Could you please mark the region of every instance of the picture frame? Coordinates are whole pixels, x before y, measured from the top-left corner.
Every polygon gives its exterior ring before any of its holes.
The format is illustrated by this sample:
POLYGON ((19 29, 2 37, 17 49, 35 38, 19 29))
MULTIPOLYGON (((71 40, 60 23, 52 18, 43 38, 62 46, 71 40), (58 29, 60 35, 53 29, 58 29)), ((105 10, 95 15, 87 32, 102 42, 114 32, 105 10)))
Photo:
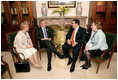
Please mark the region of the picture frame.
POLYGON ((63 1, 48 1, 48 8, 59 8, 57 7, 62 6, 70 8, 75 8, 76 6, 76 1, 65 1, 67 2, 63 1))

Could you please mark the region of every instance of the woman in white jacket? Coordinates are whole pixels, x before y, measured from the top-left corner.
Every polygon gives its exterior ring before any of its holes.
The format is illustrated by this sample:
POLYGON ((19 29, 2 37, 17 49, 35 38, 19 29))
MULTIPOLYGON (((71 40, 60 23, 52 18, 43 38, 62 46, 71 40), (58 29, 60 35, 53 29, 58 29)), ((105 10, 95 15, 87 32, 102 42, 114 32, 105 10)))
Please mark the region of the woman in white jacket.
MULTIPOLYGON (((26 59, 30 59, 28 60, 36 67, 41 68, 41 66, 38 61, 37 56, 37 52, 36 54, 37 50, 33 47, 32 41, 28 33, 29 29, 29 25, 27 21, 24 21, 24 22, 20 24, 20 29, 22 30, 18 31, 18 32, 16 36, 15 35, 14 46, 15 46, 17 51, 19 52, 17 53, 23 53, 26 59)), ((21 55, 20 54, 21 59, 23 59, 25 58, 21 55)))
POLYGON ((99 56, 104 52, 102 51, 108 49, 108 46, 106 42, 106 37, 104 33, 101 29, 101 27, 100 22, 96 21, 93 21, 91 26, 92 30, 91 36, 89 40, 86 45, 84 52, 85 57, 86 61, 85 59, 85 64, 81 66, 83 70, 84 69, 89 69, 87 68, 91 67, 90 60, 91 62, 91 56, 99 56))

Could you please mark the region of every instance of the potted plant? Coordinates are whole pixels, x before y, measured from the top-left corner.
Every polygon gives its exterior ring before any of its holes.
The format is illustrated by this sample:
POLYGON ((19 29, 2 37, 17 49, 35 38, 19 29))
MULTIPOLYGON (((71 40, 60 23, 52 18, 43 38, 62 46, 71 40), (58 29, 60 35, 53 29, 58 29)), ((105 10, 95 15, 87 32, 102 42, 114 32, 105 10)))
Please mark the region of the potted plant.
POLYGON ((58 9, 54 9, 52 13, 59 13, 61 17, 62 17, 69 12, 70 9, 62 6, 61 5, 58 9))

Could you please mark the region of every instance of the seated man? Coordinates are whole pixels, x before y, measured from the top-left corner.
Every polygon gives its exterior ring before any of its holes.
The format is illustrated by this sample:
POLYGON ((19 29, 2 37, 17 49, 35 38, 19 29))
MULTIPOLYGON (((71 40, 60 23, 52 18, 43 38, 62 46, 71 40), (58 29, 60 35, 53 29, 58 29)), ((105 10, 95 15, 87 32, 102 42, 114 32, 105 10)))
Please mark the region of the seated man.
POLYGON ((64 45, 62 47, 64 55, 69 58, 69 62, 66 64, 69 65, 72 63, 70 70, 70 72, 73 72, 75 67, 75 64, 77 60, 80 49, 83 42, 85 42, 86 38, 86 30, 83 28, 78 25, 80 25, 80 21, 78 19, 74 19, 72 22, 72 26, 69 31, 67 35, 66 36, 66 41, 64 45), (72 48, 73 50, 72 55, 73 53, 73 58, 71 58, 71 57, 68 50, 72 48))
POLYGON ((50 71, 51 69, 51 64, 52 52, 54 52, 59 58, 63 59, 64 57, 64 55, 63 55, 58 52, 57 51, 52 42, 53 36, 53 34, 51 28, 48 26, 46 26, 46 22, 45 21, 41 21, 40 23, 40 27, 36 30, 36 39, 39 40, 40 46, 47 49, 48 61, 48 66, 47 70, 50 71))

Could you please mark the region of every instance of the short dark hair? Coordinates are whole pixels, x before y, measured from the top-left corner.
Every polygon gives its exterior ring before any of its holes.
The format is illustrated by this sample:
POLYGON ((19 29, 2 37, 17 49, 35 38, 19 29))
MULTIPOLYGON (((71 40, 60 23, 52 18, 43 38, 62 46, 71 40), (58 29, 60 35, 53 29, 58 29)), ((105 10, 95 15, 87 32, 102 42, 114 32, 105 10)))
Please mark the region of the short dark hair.
POLYGON ((76 22, 74 23, 80 25, 80 21, 77 19, 72 20, 76 22))

